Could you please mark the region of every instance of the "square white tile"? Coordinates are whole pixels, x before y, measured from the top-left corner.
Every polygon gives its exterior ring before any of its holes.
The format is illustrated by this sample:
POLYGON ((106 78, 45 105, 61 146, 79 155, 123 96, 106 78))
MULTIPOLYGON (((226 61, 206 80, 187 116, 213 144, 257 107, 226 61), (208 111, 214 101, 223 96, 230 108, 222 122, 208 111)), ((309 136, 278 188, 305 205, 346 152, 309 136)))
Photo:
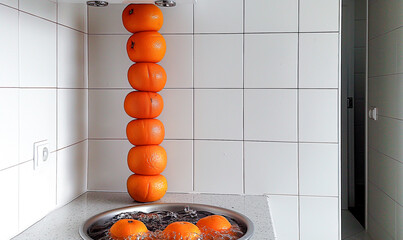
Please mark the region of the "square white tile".
POLYGON ((133 119, 128 116, 124 110, 124 100, 126 96, 131 90, 89 90, 89 111, 88 115, 89 119, 88 123, 89 129, 89 138, 122 138, 126 139, 126 127, 128 123, 133 119))
POLYGON ((246 0, 245 3, 245 32, 298 32, 298 0, 285 0, 281 1, 273 0, 250 1, 246 0))
POLYGON ((130 66, 133 64, 127 55, 126 44, 130 36, 128 35, 93 35, 89 37, 89 88, 131 88, 127 78, 127 72, 130 66))
POLYGON ((368 62, 368 76, 370 77, 391 74, 396 73, 397 67, 397 52, 396 41, 395 37, 397 32, 394 31, 370 40, 368 44, 369 51, 368 62))
POLYGON ((397 188, 396 196, 395 200, 401 205, 403 205, 403 163, 397 162, 395 162, 395 167, 396 167, 395 171, 397 172, 396 175, 396 190, 397 188))
MULTIPOLYGON (((403 226, 403 207, 400 205, 396 204, 397 212, 397 217, 396 226, 403 226)), ((400 240, 403 239, 403 228, 399 227, 400 228, 397 228, 396 238, 400 240)))
POLYGON ((19 89, 12 88, 8 89, 4 88, 5 89, 0 89, 0 133, 0 169, 2 169, 18 164, 19 160, 18 158, 19 148, 19 89))
POLYGON ((391 236, 395 236, 396 224, 395 226, 396 220, 395 202, 387 195, 381 190, 377 187, 372 184, 373 183, 368 183, 368 215, 375 219, 378 224, 391 236))
POLYGON ((164 68, 167 74, 167 82, 165 88, 193 88, 193 36, 185 35, 164 35, 166 42, 167 47, 165 56, 159 64, 164 68))
POLYGON ((402 45, 403 39, 403 29, 401 28, 396 31, 396 38, 397 48, 396 52, 397 56, 397 67, 396 72, 403 73, 403 43, 402 45))
POLYGON ((194 41, 194 82, 195 88, 243 88, 243 36, 240 34, 215 34, 213 35, 196 35, 194 41))
POLYGON ((299 140, 305 142, 338 142, 338 94, 337 90, 299 90, 299 140))
POLYGON ((19 231, 21 232, 44 217, 56 207, 56 153, 50 153, 48 161, 39 168, 35 170, 33 168, 33 160, 19 165, 19 231))
POLYGON ((294 240, 299 238, 299 224, 298 207, 299 205, 297 196, 290 196, 272 195, 268 195, 268 202, 270 209, 274 226, 275 226, 275 233, 278 239, 285 240, 294 240))
POLYGON ((375 239, 390 240, 394 240, 394 238, 388 234, 374 218, 370 216, 368 216, 368 230, 367 230, 370 237, 370 240, 375 239))
POLYGON ((57 124, 58 132, 58 143, 57 150, 88 138, 88 90, 84 89, 58 89, 58 119, 58 126, 57 124))
POLYGON ((15 236, 18 232, 18 209, 19 187, 18 170, 18 166, 17 166, 4 170, 0 170, 0 190, 3 194, 0 206, 0 210, 3 216, 8 216, 0 218, 0 223, 2 227, 2 238, 6 239, 10 239, 15 236))
POLYGON ((19 8, 20 10, 46 19, 51 21, 56 22, 56 15, 57 4, 55 1, 45 0, 34 0, 36 1, 28 0, 19 0, 19 8))
POLYGON ((193 34, 193 4, 179 4, 175 7, 171 8, 159 8, 162 10, 164 21, 162 28, 158 31, 161 33, 186 33, 193 34))
POLYGON ((166 89, 159 93, 163 98, 164 102, 164 106, 163 110, 161 114, 158 118, 162 121, 165 127, 165 139, 193 139, 193 91, 190 89, 166 89))
POLYGON ((127 155, 131 147, 134 147, 126 140, 89 140, 88 179, 88 191, 94 190, 118 192, 127 192, 126 184, 127 178, 132 174, 127 165, 127 155))
POLYGON ((56 89, 20 89, 20 107, 19 105, 20 117, 19 123, 20 129, 19 140, 20 146, 19 155, 20 162, 22 162, 33 159, 33 143, 48 139, 49 145, 49 149, 51 152, 56 150, 56 100, 57 102, 56 93, 56 89))
POLYGON ((180 192, 184 193, 193 191, 193 142, 190 140, 164 140, 161 145, 166 150, 167 154, 167 166, 162 174, 167 178, 168 184, 168 192, 180 192), (177 172, 180 171, 180 174, 177 172))
POLYGON ((0 0, 0 3, 14 8, 18 8, 18 0, 0 0))
POLYGON ((85 34, 76 31, 66 27, 58 25, 58 44, 57 48, 58 54, 58 79, 57 86, 60 88, 84 88, 88 86, 86 82, 85 71, 86 64, 85 63, 85 49, 86 41, 85 34))
POLYGON ((18 39, 19 35, 18 30, 18 10, 14 9, 4 6, 0 5, 0 35, 2 36, 0 39, 0 79, 0 87, 19 87, 18 70, 18 39))
POLYGON ((205 0, 197 2, 194 6, 194 29, 195 33, 243 33, 243 0, 222 0, 218 1, 214 0, 205 0))
POLYGON ((300 0, 300 32, 309 32, 332 31, 339 31, 339 0, 300 0))
POLYGON ((307 34, 300 34, 299 49, 299 88, 338 88, 339 82, 339 63, 338 59, 339 53, 338 33, 315 33, 311 34, 305 33, 307 34))
POLYGON ((243 136, 243 95, 242 90, 233 90, 235 89, 227 90, 206 90, 196 89, 194 93, 195 97, 194 121, 195 135, 195 139, 215 139, 238 140, 242 140, 243 136))
POLYGON ((370 13, 368 17, 369 25, 369 38, 373 38, 376 36, 378 36, 397 28, 401 26, 402 20, 401 10, 403 6, 402 1, 377 1, 371 2, 368 6, 368 10, 370 13))
POLYGON ((298 194, 298 161, 297 144, 291 143, 279 143, 245 142, 245 193, 257 195, 266 194, 298 194))
POLYGON ((126 30, 123 25, 122 20, 122 13, 124 9, 127 5, 125 4, 110 4, 106 7, 88 7, 88 26, 89 34, 132 34, 126 30))
POLYGON ((300 240, 321 240, 325 239, 330 240, 335 240, 339 239, 339 220, 338 199, 329 197, 300 197, 300 240))
POLYGON ((57 206, 61 207, 62 206, 68 203, 83 193, 87 191, 87 171, 88 149, 88 141, 84 141, 82 142, 61 150, 57 152, 57 206))
POLYGON ((303 195, 326 196, 338 196, 339 190, 338 181, 339 177, 339 165, 338 144, 305 144, 301 143, 299 146, 299 168, 300 194, 303 195))
POLYGON ((56 24, 34 16, 23 13, 19 13, 19 59, 20 87, 56 87, 56 24))
POLYGON ((245 104, 244 111, 245 125, 244 134, 246 140, 284 141, 297 141, 297 90, 283 89, 282 90, 276 89, 245 89, 245 104))
POLYGON ((296 88, 297 84, 298 39, 298 34, 275 34, 245 35, 245 88, 296 88))
POLYGON ((82 32, 87 32, 87 5, 84 3, 72 2, 74 3, 64 2, 59 2, 58 5, 58 23, 72 28, 82 32))
POLYGON ((242 142, 238 141, 196 141, 194 143, 194 157, 195 167, 194 184, 196 192, 227 194, 239 194, 243 193, 243 163, 242 142))

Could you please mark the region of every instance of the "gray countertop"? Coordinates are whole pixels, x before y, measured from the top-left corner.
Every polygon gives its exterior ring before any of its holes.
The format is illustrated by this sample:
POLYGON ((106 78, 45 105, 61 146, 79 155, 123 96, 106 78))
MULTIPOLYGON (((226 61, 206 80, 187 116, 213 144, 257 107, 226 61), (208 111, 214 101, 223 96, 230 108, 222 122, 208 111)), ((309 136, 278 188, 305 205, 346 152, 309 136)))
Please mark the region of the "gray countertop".
MULTIPOLYGON (((88 192, 68 204, 50 213, 44 218, 14 238, 15 240, 32 239, 48 240, 81 239, 78 232, 80 226, 89 218, 99 213, 109 210, 121 207, 139 205, 139 203, 133 201, 127 193, 88 192)), ((237 211, 249 217, 255 225, 255 233, 252 239, 257 240, 275 240, 274 233, 267 197, 263 196, 233 195, 197 194, 183 194, 167 193, 164 198, 156 203, 196 203, 212 205, 237 211)))

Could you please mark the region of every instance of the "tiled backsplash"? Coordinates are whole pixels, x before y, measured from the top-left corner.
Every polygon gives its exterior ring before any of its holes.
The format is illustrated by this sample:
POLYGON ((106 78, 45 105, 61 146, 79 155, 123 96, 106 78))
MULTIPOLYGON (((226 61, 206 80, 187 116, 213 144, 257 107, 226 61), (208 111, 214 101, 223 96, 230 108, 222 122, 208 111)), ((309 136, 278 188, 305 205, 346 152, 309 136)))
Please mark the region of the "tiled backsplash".
MULTIPOLYGON (((161 118, 166 128, 166 137, 162 145, 168 152, 168 166, 164 173, 168 180, 168 191, 234 194, 269 194, 278 239, 338 239, 339 213, 339 52, 339 0, 264 0, 260 1, 224 0, 201 0, 195 5, 185 4, 163 10, 165 22, 161 31, 167 42, 167 53, 161 64, 167 71, 168 79, 166 87, 161 93, 165 104, 161 118)), ((126 94, 132 90, 127 80, 127 70, 131 64, 125 50, 126 42, 130 35, 121 25, 121 12, 125 6, 112 4, 106 8, 89 8, 89 161, 88 190, 126 191, 125 181, 130 174, 126 164, 126 155, 132 145, 126 140, 125 129, 130 119, 123 110, 123 102, 126 94)))
POLYGON ((88 88, 86 47, 87 43, 86 22, 87 9, 85 4, 59 4, 45 0, 0 0, 0 146, 0 189, 1 193, 0 210, 5 217, 0 218, 1 234, 0 239, 8 239, 25 229, 46 215, 52 210, 69 202, 87 189, 87 160, 88 88), (33 143, 46 139, 49 141, 51 155, 46 164, 36 170, 33 169, 33 143))

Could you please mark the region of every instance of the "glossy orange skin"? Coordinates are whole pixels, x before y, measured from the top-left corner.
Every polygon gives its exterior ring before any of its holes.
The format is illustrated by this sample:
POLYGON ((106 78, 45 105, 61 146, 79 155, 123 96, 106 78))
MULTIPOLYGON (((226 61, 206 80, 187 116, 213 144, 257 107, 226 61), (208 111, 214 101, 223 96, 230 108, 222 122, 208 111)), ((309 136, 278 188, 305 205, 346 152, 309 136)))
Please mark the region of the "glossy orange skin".
POLYGON ((205 238, 209 239, 216 236, 216 232, 217 233, 229 232, 232 226, 230 222, 224 217, 219 215, 213 215, 202 218, 198 221, 196 225, 198 226, 202 233, 207 234, 205 238))
POLYGON ((157 175, 163 172, 166 167, 167 163, 167 155, 165 150, 163 147, 156 145, 149 145, 145 146, 140 146, 134 147, 129 151, 127 159, 129 168, 133 173, 144 175, 157 175))
POLYGON ((162 12, 158 7, 153 4, 130 4, 123 10, 122 15, 122 20, 123 24, 127 31, 132 33, 144 31, 159 31, 163 24, 163 16, 162 12))
POLYGON ((132 219, 122 219, 114 223, 110 229, 110 236, 115 240, 122 240, 126 239, 131 236, 134 237, 143 235, 148 232, 148 230, 144 223, 140 221, 132 219))
POLYGON ((167 183, 166 178, 162 175, 157 175, 149 176, 145 175, 133 174, 127 180, 127 189, 129 194, 135 201, 140 202, 151 202, 156 201, 162 198, 165 194, 167 190, 167 183))
POLYGON ((132 121, 128 123, 126 130, 126 134, 130 143, 137 146, 140 145, 158 145, 162 142, 164 138, 165 132, 164 126, 160 120, 156 119, 137 119, 132 121))
POLYGON ((151 92, 147 92, 133 91, 126 96, 124 103, 124 109, 128 115, 134 118, 154 118, 158 117, 161 113, 163 109, 164 104, 163 99, 158 93, 151 92))
POLYGON ((159 33, 155 31, 151 31, 147 32, 139 32, 134 34, 128 39, 126 49, 129 57, 131 61, 136 62, 149 62, 153 63, 160 62, 163 58, 165 54, 166 50, 166 43, 164 37, 159 33))
POLYGON ((191 223, 187 222, 176 222, 169 224, 163 231, 163 235, 164 237, 168 237, 169 240, 177 240, 181 239, 192 240, 197 240, 200 236, 201 232, 199 228, 195 225, 191 223))
POLYGON ((128 71, 128 80, 131 86, 135 89, 141 91, 157 92, 161 91, 164 87, 167 80, 167 76, 164 68, 157 64, 153 63, 136 63, 131 66, 128 71))

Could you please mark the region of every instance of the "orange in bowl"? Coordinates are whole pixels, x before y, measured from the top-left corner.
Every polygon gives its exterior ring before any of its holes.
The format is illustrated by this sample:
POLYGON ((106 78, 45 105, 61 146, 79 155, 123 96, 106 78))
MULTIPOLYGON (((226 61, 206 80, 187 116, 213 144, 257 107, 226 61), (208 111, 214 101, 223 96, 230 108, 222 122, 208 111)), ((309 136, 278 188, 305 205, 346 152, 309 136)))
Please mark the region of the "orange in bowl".
POLYGON ((166 227, 162 233, 165 238, 164 239, 168 238, 170 240, 196 240, 200 238, 201 232, 199 228, 195 225, 191 223, 187 222, 175 222, 170 224, 166 227))
POLYGON ((140 221, 132 219, 122 219, 114 223, 110 229, 110 236, 115 240, 122 240, 126 239, 130 237, 137 237, 146 234, 148 231, 147 227, 140 221))
POLYGON ((219 215, 213 215, 202 218, 197 223, 197 225, 202 233, 212 237, 216 236, 217 234, 229 232, 232 226, 230 222, 224 217, 219 215))

